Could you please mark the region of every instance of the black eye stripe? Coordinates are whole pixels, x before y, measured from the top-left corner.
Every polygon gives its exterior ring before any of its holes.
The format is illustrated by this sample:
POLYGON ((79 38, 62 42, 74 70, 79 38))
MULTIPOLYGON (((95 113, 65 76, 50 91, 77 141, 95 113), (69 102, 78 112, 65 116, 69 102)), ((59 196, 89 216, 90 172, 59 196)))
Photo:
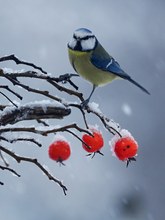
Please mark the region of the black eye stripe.
POLYGON ((73 38, 77 40, 78 39, 83 40, 87 40, 91 38, 92 38, 96 37, 94 35, 90 35, 89 37, 89 35, 81 38, 77 37, 74 33, 73 38))
POLYGON ((94 35, 89 35, 91 36, 86 36, 80 39, 83 40, 87 40, 91 38, 94 38, 94 35))

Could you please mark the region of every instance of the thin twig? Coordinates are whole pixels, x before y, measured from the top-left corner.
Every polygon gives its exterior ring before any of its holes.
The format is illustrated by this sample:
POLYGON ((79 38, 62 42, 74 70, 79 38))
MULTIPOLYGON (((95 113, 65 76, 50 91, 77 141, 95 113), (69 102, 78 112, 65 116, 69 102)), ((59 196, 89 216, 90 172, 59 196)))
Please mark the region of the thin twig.
MULTIPOLYGON (((75 123, 74 123, 62 127, 50 129, 44 130, 38 130, 34 127, 18 127, 12 128, 14 127, 8 128, 6 128, 0 129, 0 133, 13 132, 31 132, 45 136, 46 136, 51 133, 63 132, 67 132, 71 134, 84 144, 89 148, 90 148, 86 143, 73 132, 68 129, 75 129, 79 131, 79 132, 83 132, 88 134, 91 135, 90 131, 86 129, 81 128, 75 123)), ((2 136, 0 136, 0 139, 12 143, 16 141, 28 141, 35 142, 35 140, 33 139, 29 139, 19 138, 11 140, 8 140, 2 136)), ((36 144, 40 145, 39 144, 38 141, 36 144)))
POLYGON ((0 58, 0 62, 8 61, 12 60, 13 61, 18 65, 19 64, 23 64, 24 65, 33 67, 33 68, 41 71, 42 73, 47 74, 47 72, 40 67, 35 65, 35 64, 25 61, 21 60, 13 54, 11 55, 5 56, 0 58))
POLYGON ((44 90, 40 90, 32 88, 31 87, 26 85, 22 83, 17 80, 14 79, 9 76, 7 77, 5 77, 13 83, 13 85, 17 85, 23 88, 29 92, 30 92, 42 95, 54 100, 59 101, 57 102, 62 102, 62 99, 59 98, 50 94, 49 91, 44 90))
POLYGON ((9 88, 7 85, 0 85, 0 88, 2 88, 7 90, 13 94, 21 100, 23 99, 23 97, 9 88))
POLYGON ((1 133, 12 132, 29 132, 42 135, 45 136, 46 136, 51 133, 64 132, 69 129, 76 129, 77 131, 86 133, 90 135, 91 135, 90 131, 89 131, 86 129, 80 128, 76 123, 72 123, 74 124, 71 124, 61 127, 50 129, 40 130, 33 126, 31 127, 14 127, 0 128, 0 133, 3 134, 1 133))
POLYGON ((41 119, 37 119, 36 121, 40 124, 42 124, 47 127, 49 127, 49 124, 45 122, 45 121, 41 119))
MULTIPOLYGON (((32 71, 21 71, 17 70, 19 71, 10 72, 10 68, 9 71, 5 69, 5 72, 4 69, 0 69, 1 73, 0 71, 1 77, 11 76, 9 77, 14 78, 21 78, 19 77, 28 78, 33 78, 47 80, 56 81, 54 82, 60 83, 60 82, 64 84, 68 82, 67 81, 71 79, 71 77, 78 76, 80 75, 68 73, 66 74, 59 75, 59 77, 55 77, 49 74, 50 75, 45 75, 38 73, 40 72, 32 71)), ((76 87, 77 89, 77 86, 76 87)))
MULTIPOLYGON (((74 107, 78 108, 81 112, 83 116, 84 122, 88 130, 88 126, 86 118, 86 112, 88 113, 92 113, 98 117, 101 121, 106 129, 112 134, 115 135, 117 133, 121 138, 121 135, 119 131, 121 129, 119 129, 121 127, 118 127, 118 129, 117 129, 109 125, 110 119, 106 117, 106 116, 101 113, 98 113, 100 112, 93 110, 95 109, 91 109, 88 105, 86 108, 87 109, 82 109, 81 105, 72 103, 71 103, 67 106, 74 107)), ((116 125, 115 121, 114 124, 116 125)))
POLYGON ((0 90, 0 94, 1 94, 10 102, 16 107, 18 107, 11 99, 2 92, 0 90))
POLYGON ((70 133, 71 134, 77 138, 79 141, 80 139, 80 143, 81 142, 85 145, 86 145, 87 148, 90 149, 92 148, 88 145, 80 138, 73 132, 67 129, 66 128, 66 132, 70 133))
POLYGON ((19 142, 17 141, 22 141, 31 142, 35 144, 39 147, 42 147, 42 144, 37 141, 33 138, 17 138, 15 139, 9 140, 10 143, 19 142))
MULTIPOLYGON (((0 136, 0 140, 1 140, 5 141, 9 143, 13 143, 19 141, 24 141, 31 142, 35 144, 39 147, 42 147, 42 144, 37 141, 33 138, 20 138, 8 139, 2 136, 0 136)), ((0 153, 1 155, 1 151, 0 153)))
POLYGON ((85 100, 83 98, 83 94, 72 90, 62 86, 55 82, 51 80, 47 80, 50 84, 57 88, 59 91, 63 91, 70 95, 72 95, 77 96, 81 101, 85 100))
POLYGON ((1 151, 0 152, 0 156, 2 160, 6 167, 10 166, 9 165, 5 158, 4 157, 1 151))
POLYGON ((40 147, 42 147, 42 144, 38 142, 38 141, 33 138, 22 138, 8 139, 2 136, 0 136, 0 140, 7 141, 5 142, 12 143, 20 141, 32 142, 33 143, 40 147))
POLYGON ((70 78, 74 76, 79 76, 76 74, 67 74, 61 75, 58 77, 54 77, 50 75, 46 75, 40 74, 34 71, 29 71, 21 72, 17 71, 19 72, 8 73, 2 69, 0 69, 2 73, 1 72, 1 77, 5 77, 5 78, 10 80, 11 78, 15 80, 16 80, 16 78, 24 77, 28 78, 32 78, 46 80, 59 90, 62 91, 63 91, 71 95, 74 95, 80 98, 81 100, 82 96, 82 93, 79 93, 73 90, 67 88, 58 84, 58 83, 63 82, 61 83, 65 82, 66 83, 68 81, 63 81, 66 75, 69 75, 68 79, 67 77, 69 83, 77 90, 78 90, 78 87, 72 82, 70 78))
POLYGON ((73 128, 79 131, 79 132, 83 132, 89 134, 91 134, 88 130, 81 128, 75 123, 72 123, 74 124, 70 124, 59 128, 50 129, 50 130, 43 131, 42 135, 47 135, 51 133, 61 132, 65 132, 67 130, 72 128, 73 130, 73 128))
POLYGON ((0 165, 0 169, 5 170, 7 170, 14 174, 18 177, 21 177, 21 175, 19 174, 14 170, 10 168, 5 166, 5 167, 0 165))
POLYGON ((73 87, 77 90, 78 90, 78 86, 74 84, 71 80, 71 78, 77 76, 75 77, 79 77, 79 75, 77 74, 71 74, 67 73, 67 74, 60 75, 58 81, 56 82, 61 82, 61 80, 63 84, 67 83, 67 82, 73 87))
POLYGON ((18 155, 4 147, 0 146, 0 150, 1 150, 13 158, 19 163, 22 161, 25 161, 33 164, 37 166, 49 179, 49 180, 53 180, 55 182, 62 188, 65 195, 66 195, 67 188, 66 187, 62 182, 49 173, 49 171, 42 166, 38 161, 36 158, 23 157, 18 155))
POLYGON ((82 112, 84 122, 87 129, 89 129, 89 128, 86 117, 85 110, 84 112, 82 108, 80 108, 81 114, 82 112))

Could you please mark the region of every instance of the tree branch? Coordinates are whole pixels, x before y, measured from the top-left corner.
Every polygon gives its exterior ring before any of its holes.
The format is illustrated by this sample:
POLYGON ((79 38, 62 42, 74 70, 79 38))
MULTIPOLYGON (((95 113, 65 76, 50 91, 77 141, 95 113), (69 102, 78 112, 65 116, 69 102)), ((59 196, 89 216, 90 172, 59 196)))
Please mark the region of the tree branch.
POLYGON ((21 175, 20 175, 14 170, 8 167, 4 166, 1 166, 0 164, 0 169, 4 170, 8 170, 9 171, 18 177, 21 177, 21 175))
POLYGON ((20 141, 31 142, 35 144, 39 147, 42 147, 42 144, 37 141, 33 138, 16 138, 11 140, 8 142, 12 143, 20 141))
POLYGON ((15 95, 15 96, 21 100, 24 98, 17 93, 12 90, 7 86, 5 85, 0 85, 0 88, 2 88, 7 90, 11 93, 15 95))
MULTIPOLYGON (((74 84, 71 80, 72 77, 77 77, 77 74, 70 74, 68 73, 55 77, 48 73, 39 66, 32 63, 21 60, 13 54, 12 55, 1 57, 0 62, 9 61, 13 61, 17 64, 22 64, 33 68, 37 71, 14 71, 6 68, 0 69, 0 77, 3 77, 14 85, 16 89, 20 87, 33 94, 38 94, 47 98, 47 101, 42 101, 25 104, 24 105, 20 104, 16 105, 7 95, 0 91, 0 94, 4 96, 14 106, 8 105, 0 105, 0 141, 5 141, 11 143, 19 141, 29 141, 41 147, 41 144, 32 137, 22 137, 22 132, 27 132, 36 135, 48 136, 50 133, 54 134, 58 132, 67 132, 76 138, 87 146, 74 130, 92 135, 89 129, 87 117, 88 112, 92 114, 98 118, 106 129, 113 135, 117 134, 121 137, 120 131, 121 129, 119 125, 104 115, 95 103, 89 103, 85 109, 79 104, 77 104, 77 99, 80 103, 84 101, 83 94, 74 90, 78 90, 78 86, 74 84), (59 127, 49 126, 49 123, 45 122, 44 119, 62 119, 71 114, 71 107, 79 109, 82 115, 82 119, 84 122, 86 129, 79 127, 77 123, 65 124, 67 125, 59 127), (63 92, 76 98, 76 101, 72 102, 68 101, 63 101, 63 98, 50 94, 49 90, 42 90, 32 87, 25 82, 20 81, 23 78, 31 78, 41 82, 41 80, 52 86, 59 91, 63 92), (42 125, 38 128, 34 126, 24 126, 20 127, 16 126, 9 126, 21 121, 23 122, 27 120, 35 120, 42 125), (8 131, 13 133, 18 132, 20 133, 20 137, 16 138, 9 138, 8 131), (60 84, 69 83, 74 89, 67 88, 60 84), (52 102, 49 100, 56 100, 52 102)), ((47 169, 38 162, 37 158, 32 158, 19 156, 14 152, 0 145, 0 158, 4 164, 0 168, 2 170, 7 170, 16 175, 20 176, 14 169, 10 168, 2 154, 6 154, 15 159, 19 163, 25 161, 33 164, 39 168, 49 179, 54 181, 62 188, 65 195, 67 190, 66 186, 47 171, 47 169)), ((22 100, 23 97, 18 93, 10 89, 8 85, 0 85, 0 89, 4 89, 11 94, 22 100)), ((0 181, 0 185, 5 184, 0 181)))
MULTIPOLYGON (((72 95, 77 96, 81 101, 85 100, 83 98, 83 94, 67 88, 63 86, 59 85, 59 81, 60 82, 64 83, 69 82, 77 91, 78 87, 69 79, 74 76, 79 76, 76 74, 65 74, 61 75, 58 77, 54 77, 50 75, 45 75, 38 73, 34 71, 29 71, 19 72, 10 72, 10 73, 6 70, 1 69, 1 77, 4 77, 9 80, 15 85, 15 84, 18 85, 19 81, 15 79, 23 77, 24 78, 32 78, 45 80, 56 88, 60 91, 64 91, 66 93, 70 95, 72 95)), ((26 87, 22 87, 27 90, 26 87)))
POLYGON ((38 70, 45 74, 47 74, 47 72, 40 67, 35 65, 35 64, 25 61, 21 60, 13 54, 11 55, 5 56, 0 58, 0 62, 9 61, 14 61, 18 66, 18 64, 22 64, 28 66, 33 67, 33 68, 38 70))
MULTIPOLYGON (((111 134, 115 135, 117 133, 121 138, 121 135, 119 131, 120 131, 120 127, 119 124, 116 123, 112 120, 111 120, 103 114, 100 110, 101 109, 95 108, 93 108, 90 104, 89 102, 88 107, 87 105, 86 109, 82 109, 81 105, 72 103, 69 103, 71 104, 67 104, 69 105, 67 106, 74 107, 80 110, 83 116, 84 122, 86 126, 87 130, 89 127, 87 123, 86 114, 87 113, 91 113, 95 115, 100 119, 104 126, 111 134)), ((95 104, 94 102, 93 104, 95 104)))
MULTIPOLYGON (((51 129, 39 130, 34 127, 20 127, 2 128, 0 129, 0 133, 2 134, 8 132, 31 132, 37 134, 39 134, 43 136, 46 136, 51 133, 63 132, 67 132, 74 136, 75 137, 82 143, 85 144, 90 150, 90 146, 89 146, 80 138, 72 131, 69 129, 75 129, 79 131, 79 132, 83 132, 88 134, 92 136, 91 132, 85 129, 80 128, 77 124, 73 123, 62 127, 56 128, 51 129)), ((25 140, 26 141, 30 141, 35 143, 36 141, 27 138, 23 139, 24 138, 19 138, 11 140, 9 140, 2 136, 0 136, 0 140, 3 140, 11 143, 15 141, 21 141, 25 140)), ((35 144, 41 145, 38 142, 35 144)))
POLYGON ((0 152, 0 157, 5 165, 5 167, 8 167, 9 165, 5 158, 4 157, 1 151, 0 152))
POLYGON ((7 96, 2 92, 0 90, 0 94, 1 94, 11 103, 16 107, 18 106, 7 96))
MULTIPOLYGON (((68 133, 68 129, 75 129, 79 131, 79 132, 83 132, 88 134, 91 135, 90 131, 89 131, 85 129, 80 128, 77 124, 73 123, 74 124, 69 124, 65 126, 51 129, 46 129, 45 127, 40 130, 33 126, 29 127, 10 127, 0 128, 0 134, 2 134, 8 132, 28 132, 36 134, 39 134, 43 136, 47 136, 47 135, 52 133, 63 132, 67 131, 68 133)), ((3 139, 3 137, 1 137, 2 141, 3 139)), ((4 139, 5 141, 6 139, 6 138, 4 139)))
POLYGON ((63 105, 59 103, 53 102, 49 102, 45 101, 45 105, 43 101, 42 102, 34 103, 23 105, 19 107, 15 108, 16 107, 8 107, 1 113, 0 114, 0 123, 1 127, 2 125, 4 126, 8 124, 14 124, 20 121, 27 120, 41 119, 45 119, 54 118, 61 119, 66 116, 67 116, 71 113, 71 109, 66 107, 63 105))
MULTIPOLYGON (((31 142, 35 144, 39 147, 42 147, 42 144, 38 142, 38 141, 33 138, 20 138, 8 139, 2 136, 0 136, 0 140, 1 140, 5 141, 9 143, 14 143, 20 141, 31 142)), ((2 158, 1 151, 0 153, 0 157, 2 158)))
POLYGON ((23 88, 29 92, 30 92, 42 95, 54 100, 59 101, 57 102, 62 102, 62 99, 59 98, 50 94, 49 91, 36 89, 32 88, 31 87, 24 84, 20 82, 16 79, 14 79, 9 76, 8 77, 6 76, 7 79, 13 83, 13 85, 17 85, 23 88))
POLYGON ((33 164, 37 166, 49 179, 49 180, 53 180, 55 182, 62 188, 65 195, 66 195, 67 188, 66 187, 62 182, 49 173, 50 172, 46 170, 48 169, 46 169, 40 164, 36 158, 23 157, 18 155, 11 151, 1 146, 0 145, 0 150, 1 150, 13 158, 19 163, 22 161, 25 161, 33 164))

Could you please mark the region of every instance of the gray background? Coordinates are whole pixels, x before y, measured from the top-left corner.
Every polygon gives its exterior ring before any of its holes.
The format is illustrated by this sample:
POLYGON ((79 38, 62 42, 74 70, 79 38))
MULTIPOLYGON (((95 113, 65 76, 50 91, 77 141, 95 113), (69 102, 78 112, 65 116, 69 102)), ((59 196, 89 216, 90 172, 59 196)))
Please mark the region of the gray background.
MULTIPOLYGON (((164 209, 165 199, 164 190, 165 180, 164 165, 165 167, 164 120, 165 99, 164 94, 165 78, 164 74, 165 66, 165 32, 164 28, 165 12, 165 2, 161 0, 154 1, 148 0, 130 1, 132 0, 79 1, 71 0, 67 1, 37 0, 22 1, 16 0, 1 0, 0 25, 0 55, 8 55, 13 53, 24 60, 31 61, 55 75, 74 71, 69 63, 66 44, 70 39, 74 30, 80 27, 85 27, 91 29, 105 48, 116 58, 126 72, 150 91, 151 97, 145 94, 133 85, 128 82, 121 80, 116 81, 109 85, 97 89, 91 100, 99 104, 100 108, 108 117, 112 118, 122 126, 130 131, 139 143, 139 154, 137 162, 131 164, 127 170, 125 164, 111 156, 108 142, 112 136, 103 129, 97 118, 89 115, 89 124, 99 124, 105 138, 104 157, 97 155, 93 160, 86 158, 80 142, 76 140, 71 136, 66 135, 72 146, 72 155, 65 168, 48 159, 47 152, 48 145, 53 141, 53 136, 39 139, 43 144, 42 150, 30 144, 5 145, 24 155, 38 157, 43 164, 47 165, 53 174, 64 181, 69 190, 68 195, 64 196, 60 188, 55 184, 51 182, 35 167, 27 163, 17 164, 13 160, 9 161, 23 177, 17 178, 6 172, 1 172, 0 180, 5 182, 5 186, 0 187, 0 218, 8 220, 22 219, 26 220, 45 219, 51 220, 56 219, 77 219, 82 220, 87 219, 105 219, 118 220, 122 219, 155 220, 163 220, 165 213, 164 209)), ((79 112, 74 110, 74 117, 70 116, 64 121, 50 121, 52 125, 60 125, 77 121, 83 127, 79 112)), ((86 97, 91 89, 91 85, 79 78, 74 80, 86 97)), ((20 89, 16 90, 25 96, 24 102, 42 99, 42 97, 35 97, 20 89)), ((39 84, 28 80, 29 85, 44 88, 56 93, 55 89, 43 83, 39 84)), ((11 62, 1 64, 1 67, 11 67, 15 69, 26 68, 22 66, 16 66, 11 62)), ((75 100, 62 93, 57 94, 72 101, 75 100)), ((7 103, 5 99, 1 96, 1 103, 7 103)), ((1 80, 2 84, 6 82, 1 80)))

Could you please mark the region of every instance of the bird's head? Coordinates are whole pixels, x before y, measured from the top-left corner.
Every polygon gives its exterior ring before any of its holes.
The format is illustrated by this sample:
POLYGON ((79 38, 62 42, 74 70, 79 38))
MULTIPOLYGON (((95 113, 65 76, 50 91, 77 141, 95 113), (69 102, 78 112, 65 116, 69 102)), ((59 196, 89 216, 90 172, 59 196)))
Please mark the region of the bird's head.
POLYGON ((68 47, 73 50, 80 51, 89 51, 93 50, 96 46, 97 44, 97 40, 94 34, 89 30, 85 28, 80 28, 76 30, 75 30, 73 34, 73 36, 71 40, 68 44, 68 47))

